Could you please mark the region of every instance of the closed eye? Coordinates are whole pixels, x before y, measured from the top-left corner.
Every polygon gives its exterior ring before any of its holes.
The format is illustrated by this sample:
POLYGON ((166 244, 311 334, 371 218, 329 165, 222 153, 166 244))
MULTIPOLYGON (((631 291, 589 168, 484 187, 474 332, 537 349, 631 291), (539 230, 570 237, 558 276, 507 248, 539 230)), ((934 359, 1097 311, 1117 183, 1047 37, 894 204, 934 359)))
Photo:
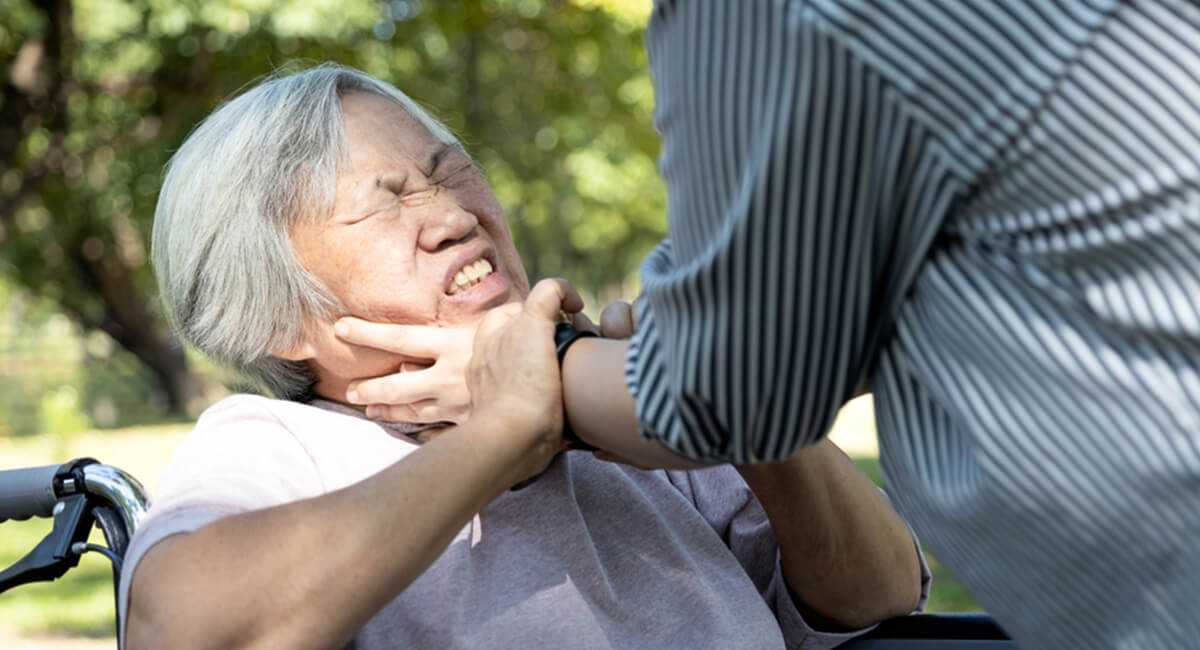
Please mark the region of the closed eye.
POLYGON ((439 154, 431 181, 439 185, 451 185, 462 182, 471 172, 478 173, 479 171, 471 157, 458 146, 450 146, 439 154))
POLYGON ((335 218, 335 222, 345 225, 352 225, 366 221, 379 215, 393 211, 401 204, 402 196, 396 191, 400 188, 390 186, 385 182, 381 183, 377 182, 375 187, 368 197, 359 203, 359 207, 335 218))
POLYGON ((481 174, 473 162, 468 162, 458 166, 448 173, 442 176, 437 182, 437 184, 451 187, 466 182, 475 180, 481 174))

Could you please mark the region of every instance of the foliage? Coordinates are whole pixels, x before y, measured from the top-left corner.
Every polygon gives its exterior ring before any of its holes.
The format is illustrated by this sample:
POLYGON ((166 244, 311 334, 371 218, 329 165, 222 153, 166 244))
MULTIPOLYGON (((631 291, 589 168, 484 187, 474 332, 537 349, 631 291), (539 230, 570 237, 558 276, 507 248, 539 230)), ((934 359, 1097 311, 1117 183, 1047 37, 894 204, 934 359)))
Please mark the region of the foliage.
POLYGON ((0 437, 71 432, 91 426, 103 427, 126 426, 164 421, 166 406, 162 398, 145 389, 155 379, 145 366, 100 330, 85 335, 49 299, 33 297, 0 275, 0 388, 0 437))
POLYGON ((563 274, 591 295, 613 286, 627 289, 637 264, 664 232, 664 193, 653 164, 658 144, 651 123, 653 99, 640 32, 648 11, 648 0, 484 0, 480 1, 358 0, 332 4, 308 0, 11 0, 0 6, 0 60, 6 73, 0 115, 0 273, 59 307, 86 331, 102 330, 152 370, 172 409, 181 409, 187 396, 185 359, 165 335, 153 301, 154 284, 147 265, 147 239, 163 165, 191 128, 219 102, 288 61, 340 61, 392 82, 432 109, 462 136, 495 185, 533 277, 563 274))

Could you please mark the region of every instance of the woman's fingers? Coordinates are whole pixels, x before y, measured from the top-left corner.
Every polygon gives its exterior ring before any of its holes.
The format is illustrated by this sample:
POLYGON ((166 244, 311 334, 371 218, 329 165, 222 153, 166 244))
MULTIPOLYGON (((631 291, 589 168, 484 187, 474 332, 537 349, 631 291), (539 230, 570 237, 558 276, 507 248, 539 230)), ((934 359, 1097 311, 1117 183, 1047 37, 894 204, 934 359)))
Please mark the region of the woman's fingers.
POLYGON ((599 335, 602 335, 600 328, 594 324, 588 316, 584 312, 580 311, 572 314, 567 315, 567 322, 575 329, 590 331, 599 335))
POLYGON ((375 419, 424 423, 465 421, 470 411, 470 394, 466 385, 466 369, 471 355, 475 332, 474 328, 446 328, 378 323, 345 316, 334 327, 340 339, 353 344, 375 348, 405 357, 425 359, 421 362, 405 361, 394 373, 382 376, 356 379, 348 384, 345 399, 349 403, 374 406, 367 415, 375 419))
MULTIPOLYGON (((375 322, 347 316, 339 319, 335 324, 335 334, 343 341, 358 345, 375 348, 419 359, 435 359, 440 357, 444 350, 448 347, 461 345, 464 339, 457 328, 440 328, 436 327, 375 322)), ((465 340, 469 341, 474 332, 470 332, 465 340)))
POLYGON ((370 419, 388 422, 402 422, 422 424, 429 424, 447 421, 447 414, 436 399, 425 399, 402 404, 369 404, 366 409, 366 414, 370 419))
POLYGON ((572 314, 581 311, 584 305, 582 299, 575 288, 562 278, 550 278, 539 281, 533 288, 525 301, 525 311, 534 316, 546 319, 552 322, 556 319, 559 311, 564 311, 572 314))
POLYGON ((419 371, 403 372, 373 378, 351 381, 347 388, 347 402, 360 405, 379 404, 400 405, 435 397, 436 386, 430 381, 432 374, 428 369, 419 371))

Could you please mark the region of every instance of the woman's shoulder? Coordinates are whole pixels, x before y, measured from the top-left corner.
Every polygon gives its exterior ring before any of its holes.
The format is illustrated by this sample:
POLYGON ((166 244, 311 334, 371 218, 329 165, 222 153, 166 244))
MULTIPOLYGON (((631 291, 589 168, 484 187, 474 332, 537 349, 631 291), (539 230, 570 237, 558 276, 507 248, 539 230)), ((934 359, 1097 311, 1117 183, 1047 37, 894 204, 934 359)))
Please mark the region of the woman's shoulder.
POLYGON ((269 472, 267 465, 287 464, 294 470, 312 466, 296 423, 303 421, 288 403, 256 395, 237 394, 222 399, 208 407, 199 417, 191 430, 181 441, 172 454, 164 470, 164 483, 206 473, 226 474, 258 466, 269 472))
POLYGON ((212 420, 225 421, 238 418, 257 419, 267 418, 278 419, 282 425, 293 418, 299 418, 320 410, 307 404, 272 398, 256 394, 236 393, 218 400, 205 409, 198 420, 198 425, 212 420))
POLYGON ((262 435, 287 433, 290 438, 302 439, 315 432, 338 430, 355 430, 379 432, 378 426, 362 418, 304 403, 271 398, 252 394, 234 394, 215 402, 204 411, 197 420, 193 433, 203 434, 236 432, 240 434, 250 432, 262 435))
POLYGON ((202 413, 194 428, 177 450, 175 456, 181 459, 209 459, 213 462, 241 464, 236 458, 257 458, 257 462, 274 462, 287 458, 291 467, 302 465, 316 470, 330 489, 336 489, 381 469, 416 448, 411 441, 393 436, 377 424, 361 417, 308 404, 248 394, 236 394, 216 402, 202 413))

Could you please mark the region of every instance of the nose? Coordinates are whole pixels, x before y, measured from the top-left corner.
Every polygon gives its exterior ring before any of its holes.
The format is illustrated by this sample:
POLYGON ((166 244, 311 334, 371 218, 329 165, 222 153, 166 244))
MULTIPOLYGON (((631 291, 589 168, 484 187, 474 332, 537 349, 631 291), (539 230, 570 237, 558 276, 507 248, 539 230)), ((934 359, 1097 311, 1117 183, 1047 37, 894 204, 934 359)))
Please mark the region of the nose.
POLYGON ((425 215, 417 244, 424 250, 434 252, 445 246, 469 237, 478 225, 478 219, 474 214, 457 203, 450 192, 438 192, 423 209, 425 215))

